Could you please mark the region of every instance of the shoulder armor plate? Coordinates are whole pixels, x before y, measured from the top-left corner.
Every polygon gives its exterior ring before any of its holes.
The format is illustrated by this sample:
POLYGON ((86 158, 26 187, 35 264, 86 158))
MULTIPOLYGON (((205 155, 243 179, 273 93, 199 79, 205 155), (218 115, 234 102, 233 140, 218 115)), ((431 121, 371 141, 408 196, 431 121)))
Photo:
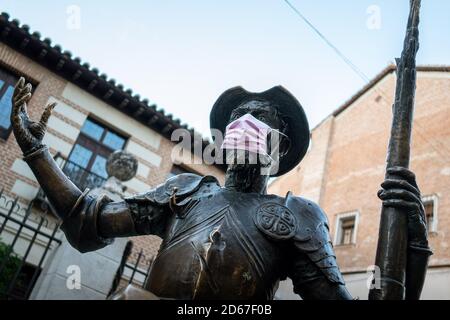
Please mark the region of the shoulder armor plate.
POLYGON ((169 203, 170 198, 175 195, 178 199, 182 199, 194 193, 205 183, 213 183, 219 185, 219 184, 216 178, 212 176, 206 176, 202 177, 198 175, 189 173, 183 173, 185 174, 180 174, 171 178, 151 191, 139 194, 124 199, 129 202, 151 201, 162 205, 169 203))
POLYGON ((329 233, 328 220, 325 214, 318 205, 308 200, 298 197, 294 197, 289 192, 286 198, 286 205, 291 211, 295 213, 299 221, 297 225, 295 236, 293 238, 295 247, 302 252, 306 254, 311 261, 322 271, 329 281, 334 283, 345 284, 337 264, 335 255, 329 233))

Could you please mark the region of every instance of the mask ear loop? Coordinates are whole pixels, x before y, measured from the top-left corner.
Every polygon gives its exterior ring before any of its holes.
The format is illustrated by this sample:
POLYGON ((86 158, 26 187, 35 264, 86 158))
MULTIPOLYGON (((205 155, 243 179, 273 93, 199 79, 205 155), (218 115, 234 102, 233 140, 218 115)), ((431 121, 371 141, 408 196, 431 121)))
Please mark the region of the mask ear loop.
MULTIPOLYGON (((273 151, 272 153, 273 146, 271 142, 270 150, 270 154, 267 152, 263 155, 266 156, 268 160, 266 164, 271 166, 273 164, 277 162, 279 163, 281 157, 288 153, 291 147, 291 141, 287 135, 283 133, 278 130, 270 128, 269 135, 270 135, 270 139, 268 135, 267 137, 272 143, 272 138, 271 133, 274 131, 278 133, 280 135, 287 139, 288 145, 288 146, 287 150, 278 156, 278 160, 276 160, 272 157, 273 151)), ((278 150, 279 148, 281 139, 279 139, 278 146, 278 150)), ((271 172, 270 174, 267 175, 271 175, 271 172)))
MULTIPOLYGON (((270 134, 274 131, 278 133, 280 135, 284 137, 288 143, 288 145, 286 151, 281 154, 280 153, 280 158, 287 154, 290 150, 292 145, 291 140, 288 136, 280 131, 275 129, 271 129, 270 132, 270 134)), ((278 145, 280 146, 281 144, 281 138, 278 145)), ((270 141, 272 138, 273 137, 270 137, 270 141)), ((271 144, 271 149, 272 149, 272 145, 271 144)), ((271 159, 273 160, 272 156, 271 159)), ((272 150, 271 151, 272 154, 272 150)))

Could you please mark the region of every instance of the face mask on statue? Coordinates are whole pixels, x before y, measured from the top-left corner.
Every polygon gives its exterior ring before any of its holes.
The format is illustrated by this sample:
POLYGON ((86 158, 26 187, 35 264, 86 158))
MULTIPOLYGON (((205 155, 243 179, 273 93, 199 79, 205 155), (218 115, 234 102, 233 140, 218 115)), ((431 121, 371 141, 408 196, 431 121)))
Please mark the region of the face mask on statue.
MULTIPOLYGON (((242 150, 247 151, 254 155, 259 155, 260 160, 263 160, 263 163, 274 162, 273 158, 268 154, 267 139, 269 133, 274 132, 284 135, 280 132, 272 128, 268 125, 252 116, 251 114, 246 114, 230 123, 226 128, 225 136, 221 148, 228 150, 242 150)), ((271 148, 275 150, 279 148, 271 148)))

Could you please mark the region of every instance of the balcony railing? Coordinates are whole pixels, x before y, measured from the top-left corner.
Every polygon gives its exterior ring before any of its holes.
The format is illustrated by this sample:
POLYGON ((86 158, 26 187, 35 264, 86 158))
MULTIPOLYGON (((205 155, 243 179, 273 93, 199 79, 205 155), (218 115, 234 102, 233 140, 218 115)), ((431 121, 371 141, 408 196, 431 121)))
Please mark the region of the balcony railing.
POLYGON ((62 170, 77 187, 83 191, 88 188, 93 189, 101 186, 106 180, 105 178, 82 167, 59 154, 55 155, 55 161, 58 163, 62 170))
MULTIPOLYGON (((67 176, 79 189, 83 191, 88 188, 93 189, 101 186, 106 180, 105 178, 90 171, 69 160, 63 156, 58 152, 54 157, 54 159, 62 170, 67 176)), ((42 189, 40 189, 35 199, 35 205, 40 205, 43 210, 48 209, 48 203, 45 195, 42 189)))

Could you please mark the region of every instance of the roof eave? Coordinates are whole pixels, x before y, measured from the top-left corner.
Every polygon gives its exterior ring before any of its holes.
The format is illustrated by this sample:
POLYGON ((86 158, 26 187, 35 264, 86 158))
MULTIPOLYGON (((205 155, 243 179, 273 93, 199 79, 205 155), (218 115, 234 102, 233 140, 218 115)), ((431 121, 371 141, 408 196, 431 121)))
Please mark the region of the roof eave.
POLYGON ((198 133, 169 114, 165 114, 163 109, 158 110, 156 105, 150 104, 147 99, 143 99, 129 89, 125 90, 123 86, 116 84, 115 79, 108 79, 107 74, 102 74, 95 68, 91 68, 88 63, 81 64, 81 58, 73 58, 71 52, 63 51, 59 45, 52 45, 50 39, 41 40, 38 32, 31 34, 27 25, 20 26, 19 20, 10 20, 8 14, 2 13, 0 17, 0 39, 3 43, 77 86, 115 108, 169 139, 175 129, 184 129, 190 131, 192 137, 200 137, 202 144, 202 150, 211 144, 209 140, 204 138, 198 133))

